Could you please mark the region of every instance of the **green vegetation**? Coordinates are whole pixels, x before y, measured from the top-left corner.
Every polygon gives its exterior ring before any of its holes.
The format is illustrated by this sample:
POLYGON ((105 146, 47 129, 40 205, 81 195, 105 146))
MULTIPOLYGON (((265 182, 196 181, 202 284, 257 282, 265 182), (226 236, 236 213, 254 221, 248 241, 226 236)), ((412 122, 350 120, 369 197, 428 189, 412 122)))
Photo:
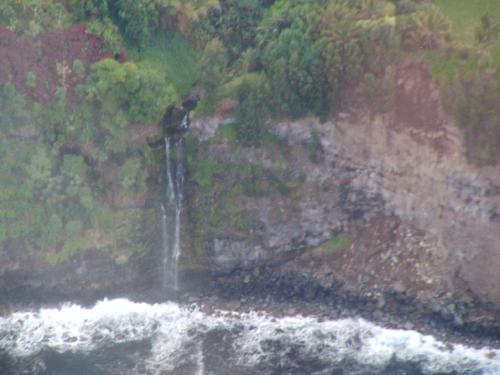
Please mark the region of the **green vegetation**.
POLYGON ((208 159, 203 159, 191 164, 190 163, 190 167, 193 172, 194 181, 202 188, 207 188, 211 187, 214 181, 215 176, 222 171, 222 165, 215 161, 208 159))
POLYGON ((199 63, 200 84, 205 89, 205 97, 201 104, 203 112, 208 113, 213 112, 218 101, 220 94, 218 91, 220 83, 224 76, 225 69, 227 65, 227 52, 221 42, 217 39, 212 39, 205 47, 199 63))
POLYGON ((28 72, 26 79, 26 86, 33 89, 34 88, 36 88, 37 83, 37 79, 36 75, 32 72, 28 72))
POLYGON ((120 169, 119 173, 122 184, 125 191, 136 193, 142 191, 145 187, 144 185, 146 176, 145 171, 143 167, 141 158, 130 158, 124 163, 120 169))
MULTIPOLYGON (((149 167, 154 161, 147 146, 130 143, 128 136, 138 121, 155 127, 165 108, 177 99, 175 90, 158 71, 132 62, 120 63, 111 59, 104 59, 92 65, 86 75, 82 62, 74 61, 73 67, 84 81, 77 91, 77 105, 69 106, 66 89, 59 86, 54 100, 48 103, 39 103, 18 93, 14 85, 7 83, 0 86, 0 151, 2 186, 0 197, 0 241, 17 237, 23 238, 25 246, 51 264, 66 261, 79 251, 94 247, 110 250, 112 256, 124 259, 146 251, 147 246, 141 238, 141 215, 123 214, 122 202, 134 202, 145 194, 149 167)), ((26 86, 33 87, 37 77, 32 73, 27 75, 26 86)))
MULTIPOLYGON (((245 210, 244 200, 292 193, 293 182, 257 164, 242 165, 238 161, 238 147, 264 147, 279 144, 267 127, 269 119, 285 119, 311 115, 326 119, 336 114, 353 93, 360 93, 371 111, 381 113, 393 110, 397 71, 402 62, 425 62, 442 93, 442 103, 463 132, 468 159, 480 165, 494 164, 498 159, 500 136, 498 94, 500 90, 500 5, 497 0, 196 0, 15 0, 0 3, 0 26, 13 31, 22 43, 39 45, 39 61, 44 61, 44 34, 52 30, 59 39, 68 26, 85 23, 87 33, 101 38, 99 62, 83 55, 97 42, 94 37, 76 43, 83 56, 72 56, 73 61, 57 61, 42 69, 31 66, 0 69, 0 175, 3 183, 0 193, 0 241, 23 237, 26 246, 52 263, 64 261, 79 251, 94 246, 108 249, 117 256, 127 253, 127 259, 147 250, 147 244, 137 235, 144 226, 145 214, 124 210, 135 202, 142 202, 162 164, 162 156, 146 147, 143 139, 154 132, 166 109, 196 87, 203 95, 198 111, 203 114, 216 113, 221 99, 234 104, 234 122, 221 126, 216 136, 204 144, 187 140, 189 175, 194 186, 206 193, 195 220, 203 224, 205 232, 220 229, 223 223, 241 234, 252 227, 251 214, 245 210), (231 142, 232 163, 201 157, 208 143, 231 142), (120 234, 106 242, 102 231, 120 234), (43 88, 51 95, 38 97, 36 92, 43 88)), ((313 132, 307 149, 311 162, 320 162, 323 152, 319 135, 313 132)), ((329 250, 348 246, 341 240, 339 246, 330 244, 329 250)), ((198 245, 204 241, 201 233, 194 240, 198 245)))
POLYGON ((500 21, 500 3, 496 0, 479 0, 474 1, 466 0, 436 0, 436 4, 444 15, 450 19, 452 23, 452 30, 453 34, 457 39, 466 43, 470 43, 474 42, 477 28, 480 24, 482 15, 487 15, 491 17, 491 21, 498 24, 500 21))
POLYGON ((0 2, 0 26, 6 26, 18 34, 26 36, 35 36, 44 32, 51 31, 55 29, 60 29, 70 24, 71 18, 70 14, 64 6, 62 2, 51 0, 19 0, 15 1, 4 1, 0 2))
POLYGON ((77 59, 76 58, 73 62, 72 67, 72 72, 79 78, 84 78, 85 76, 85 68, 81 60, 77 59))
POLYGON ((194 255, 198 258, 203 259, 204 253, 204 243, 215 233, 219 235, 247 235, 254 227, 254 214, 247 204, 254 199, 269 197, 283 197, 289 195, 292 189, 291 182, 286 180, 285 173, 272 171, 256 163, 242 163, 224 158, 218 159, 211 152, 210 148, 214 146, 214 142, 219 142, 234 137, 234 123, 220 126, 218 134, 212 138, 200 143, 190 137, 186 143, 186 155, 188 163, 189 177, 193 182, 188 193, 190 198, 187 202, 191 216, 189 221, 190 227, 190 234, 194 255))
POLYGON ((498 94, 500 85, 493 80, 485 80, 473 75, 469 76, 457 77, 451 85, 445 88, 445 94, 448 98, 447 104, 448 110, 452 114, 463 131, 465 141, 466 155, 471 161, 477 164, 482 165, 495 163, 498 154, 498 150, 500 143, 500 115, 498 112, 498 94))
POLYGON ((348 235, 344 233, 342 233, 325 242, 317 247, 310 249, 305 254, 305 256, 310 257, 322 259, 335 257, 339 255, 348 248, 352 241, 348 235))
POLYGON ((266 131, 265 126, 265 121, 267 117, 268 109, 268 103, 266 103, 262 88, 258 86, 256 87, 244 82, 238 89, 238 104, 235 115, 235 127, 236 139, 246 146, 261 146, 266 131))
POLYGON ((123 44, 123 41, 119 31, 119 28, 114 24, 110 18, 106 17, 107 18, 99 19, 100 18, 92 19, 88 24, 88 32, 92 35, 99 37, 104 43, 104 49, 110 51, 114 54, 119 53, 120 49, 123 44))
POLYGON ((312 131, 310 140, 308 145, 309 157, 310 161, 314 163, 318 163, 319 162, 324 151, 320 138, 317 132, 313 132, 312 131))
MULTIPOLYGON (((131 62, 120 63, 112 59, 103 59, 92 66, 88 84, 83 88, 87 99, 99 104, 102 114, 111 117, 122 116, 132 122, 159 121, 166 107, 177 100, 175 90, 172 86, 167 84, 165 77, 158 71, 148 66, 140 65, 131 62)), ((123 125, 118 121, 113 123, 109 130, 113 131, 114 127, 123 125)))
POLYGON ((169 31, 155 36, 144 46, 140 50, 133 47, 128 50, 130 58, 146 67, 153 68, 161 73, 175 88, 180 95, 184 95, 190 92, 194 85, 198 81, 197 65, 199 53, 185 36, 176 32, 169 31))

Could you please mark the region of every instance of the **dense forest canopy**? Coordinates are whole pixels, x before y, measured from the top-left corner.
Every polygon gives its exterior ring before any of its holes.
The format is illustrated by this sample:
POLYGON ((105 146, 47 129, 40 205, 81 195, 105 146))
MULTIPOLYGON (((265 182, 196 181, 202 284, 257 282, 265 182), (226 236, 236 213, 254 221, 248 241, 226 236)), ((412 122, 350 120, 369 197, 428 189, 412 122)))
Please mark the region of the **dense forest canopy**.
POLYGON ((312 115, 325 119, 334 117, 353 93, 374 112, 392 111, 395 64, 417 61, 426 65, 440 89, 445 109, 463 131, 467 155, 471 163, 485 165, 496 163, 500 146, 500 4, 493 0, 266 0, 16 0, 0 2, 0 179, 0 242, 22 237, 32 251, 43 249, 48 262, 58 263, 80 249, 97 244, 130 249, 130 256, 139 256, 146 245, 135 237, 140 215, 123 209, 127 200, 143 200, 149 176, 155 176, 161 156, 145 144, 135 144, 133 134, 149 132, 156 127, 166 109, 196 88, 203 98, 196 110, 200 115, 216 114, 224 101, 234 101, 234 135, 242 147, 259 146, 268 135, 266 121, 273 118, 295 118, 312 115))

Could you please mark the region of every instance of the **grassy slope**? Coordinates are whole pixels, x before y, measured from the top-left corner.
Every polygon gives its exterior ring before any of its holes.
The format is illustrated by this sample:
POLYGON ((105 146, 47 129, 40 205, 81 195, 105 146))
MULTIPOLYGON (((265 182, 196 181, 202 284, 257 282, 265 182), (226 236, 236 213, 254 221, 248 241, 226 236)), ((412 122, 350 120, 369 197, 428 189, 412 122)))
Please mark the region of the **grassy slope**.
POLYGON ((178 93, 182 95, 188 94, 198 79, 197 75, 198 53, 192 43, 180 34, 173 32, 167 32, 156 35, 151 44, 140 51, 133 48, 128 48, 130 58, 134 61, 152 65, 159 70, 165 73, 168 81, 173 83, 178 93))
POLYGON ((452 32, 458 40, 468 43, 474 42, 474 30, 479 25, 481 15, 488 14, 494 22, 500 22, 500 0, 437 0, 436 3, 443 13, 445 15, 452 21, 452 32))
MULTIPOLYGON (((465 47, 478 48, 475 45, 475 31, 480 23, 480 19, 482 15, 487 14, 491 17, 493 22, 500 23, 500 0, 436 0, 436 4, 444 15, 450 20, 452 27, 452 33, 453 39, 465 47)), ((477 58, 473 56, 468 57, 460 56, 460 49, 457 49, 453 52, 447 52, 443 50, 422 50, 417 52, 417 55, 428 63, 433 76, 439 80, 449 81, 454 78, 461 69, 466 72, 474 71, 477 67, 477 58)), ((494 45, 487 47, 495 65, 500 66, 500 39, 494 45)))
MULTIPOLYGON (((476 28, 480 23, 480 18, 485 14, 489 15, 494 23, 500 23, 500 0, 437 0, 436 3, 443 13, 446 16, 452 21, 452 31, 454 36, 457 40, 466 44, 470 44, 474 42, 474 33, 476 28)), ((496 64, 500 65, 500 41, 497 41, 490 49, 493 60, 496 64)))

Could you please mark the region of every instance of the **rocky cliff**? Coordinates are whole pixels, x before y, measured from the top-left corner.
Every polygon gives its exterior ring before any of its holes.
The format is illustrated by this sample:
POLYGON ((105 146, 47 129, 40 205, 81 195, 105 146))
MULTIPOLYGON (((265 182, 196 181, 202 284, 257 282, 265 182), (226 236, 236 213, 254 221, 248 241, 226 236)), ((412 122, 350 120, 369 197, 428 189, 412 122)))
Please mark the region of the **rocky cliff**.
MULTIPOLYGON (((195 118, 186 137, 187 179, 188 185, 182 229, 183 243, 182 267, 185 275, 208 270, 213 281, 225 280, 233 284, 253 285, 264 290, 270 285, 293 284, 309 293, 312 285, 335 292, 340 288, 347 293, 374 301, 376 309, 383 309, 392 294, 409 303, 408 309, 420 304, 458 325, 465 320, 497 324, 500 305, 500 165, 479 168, 467 162, 462 145, 461 133, 441 108, 438 91, 423 65, 407 64, 396 68, 396 84, 393 103, 382 111, 363 102, 361 93, 351 92, 342 111, 335 118, 322 122, 315 118, 271 122, 261 147, 244 147, 236 141, 231 123, 231 104, 224 103, 226 117, 195 118)), ((50 293, 60 297, 125 293, 159 286, 161 247, 159 198, 164 170, 160 147, 155 152, 157 166, 149 170, 160 175, 150 177, 141 201, 120 204, 124 215, 129 210, 140 216, 134 231, 147 246, 147 253, 137 257, 120 250, 118 241, 113 248, 99 240, 107 237, 105 232, 93 234, 92 240, 95 246, 53 266, 36 254, 24 251, 22 242, 9 241, 1 253, 0 281, 8 301, 20 291, 50 293)), ((162 144, 156 128, 156 143, 147 131, 130 138, 139 146, 162 144)), ((122 225, 128 237, 134 233, 122 225)))
POLYGON ((246 283, 259 275, 260 270, 272 266, 275 273, 300 275, 324 285, 342 285, 347 290, 374 298, 383 306, 384 293, 390 291, 416 298, 444 314, 453 315, 456 306, 442 308, 452 300, 466 307, 481 305, 491 311, 500 309, 500 226, 498 209, 500 201, 500 169, 498 165, 480 168, 471 165, 465 159, 460 132, 441 108, 438 91, 424 67, 410 63, 397 69, 393 109, 383 113, 368 109, 364 103, 353 101, 333 119, 322 123, 314 118, 272 122, 269 129, 277 137, 259 148, 237 148, 225 128, 217 126, 225 119, 198 119, 192 123, 191 134, 201 141, 196 150, 198 160, 210 161, 209 185, 200 180, 200 164, 191 179, 193 183, 191 203, 193 237, 188 240, 198 257, 205 251, 209 268, 216 274, 227 275, 245 270, 246 283), (252 191, 243 191, 240 186, 250 181, 255 185, 252 191))

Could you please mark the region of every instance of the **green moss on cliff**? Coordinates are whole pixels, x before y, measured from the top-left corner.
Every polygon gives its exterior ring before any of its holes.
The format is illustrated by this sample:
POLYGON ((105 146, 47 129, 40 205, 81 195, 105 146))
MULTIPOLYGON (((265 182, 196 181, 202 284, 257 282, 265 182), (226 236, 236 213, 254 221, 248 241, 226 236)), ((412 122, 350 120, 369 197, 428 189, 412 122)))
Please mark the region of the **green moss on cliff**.
MULTIPOLYGON (((250 163, 242 161, 246 159, 240 155, 238 139, 234 135, 232 124, 227 124, 220 127, 218 133, 213 137, 204 142, 199 143, 193 138, 188 139, 187 146, 189 199, 187 203, 189 207, 189 231, 191 236, 190 253, 187 257, 202 260, 206 259, 205 248, 206 242, 214 237, 248 237, 257 224, 252 209, 255 201, 274 195, 285 196, 291 194, 295 185, 285 179, 281 172, 273 171, 256 162, 250 163)), ((261 147, 271 154, 277 145, 273 140, 261 147)))
POLYGON ((343 233, 334 237, 320 245, 316 247, 307 250, 302 257, 304 258, 323 259, 328 259, 335 258, 341 255, 344 250, 351 244, 351 239, 347 234, 343 233))

